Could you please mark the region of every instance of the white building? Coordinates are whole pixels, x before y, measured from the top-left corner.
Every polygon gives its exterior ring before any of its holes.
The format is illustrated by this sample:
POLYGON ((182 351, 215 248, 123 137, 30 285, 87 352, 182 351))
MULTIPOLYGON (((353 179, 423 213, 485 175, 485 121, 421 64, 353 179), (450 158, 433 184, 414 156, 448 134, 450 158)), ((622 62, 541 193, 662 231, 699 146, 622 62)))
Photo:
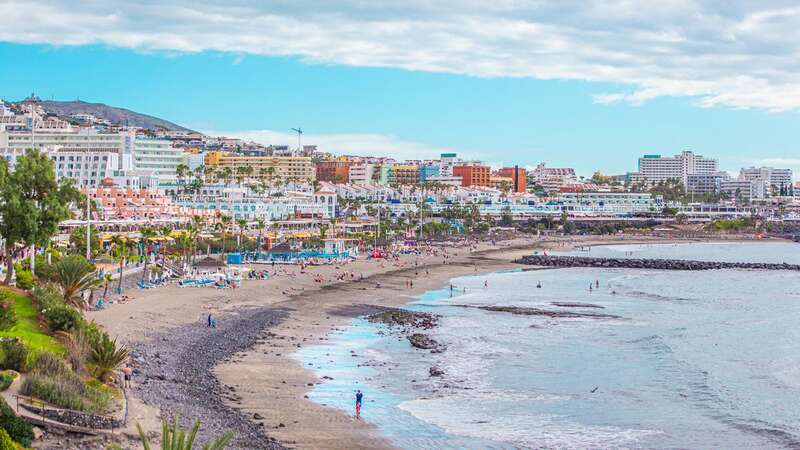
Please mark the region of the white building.
POLYGON ((372 182, 375 171, 375 165, 370 163, 354 163, 349 168, 349 183, 356 184, 367 184, 372 182))
POLYGON ((568 185, 577 181, 576 175, 573 168, 554 168, 546 167, 545 163, 541 163, 528 173, 528 185, 539 185, 547 191, 557 191, 560 187, 568 185))
POLYGON ((726 193, 731 199, 735 199, 747 203, 754 199, 761 199, 767 197, 769 190, 769 181, 758 179, 753 180, 735 179, 731 180, 725 180, 720 183, 720 192, 726 193))
POLYGON ((660 212, 663 208, 663 199, 659 196, 655 196, 649 193, 636 193, 622 192, 599 191, 595 192, 568 192, 560 193, 558 197, 558 202, 564 206, 564 210, 589 209, 595 212, 603 212, 623 214, 650 212, 660 212))
POLYGON ((101 132, 93 128, 73 129, 37 129, 33 131, 12 126, 0 125, 0 153, 11 162, 30 148, 38 148, 56 158, 58 172, 59 163, 63 162, 59 176, 74 178, 79 185, 86 183, 97 185, 103 177, 99 173, 104 172, 106 176, 116 176, 120 177, 137 176, 156 177, 163 180, 175 179, 176 168, 182 161, 182 150, 172 147, 170 140, 160 140, 139 136, 133 131, 111 132, 101 132), (116 158, 112 157, 110 153, 116 153, 116 158))
POLYGON ((791 169, 783 169, 768 167, 750 167, 740 169, 739 179, 748 180, 759 180, 768 182, 768 183, 773 191, 780 192, 781 188, 787 189, 791 186, 793 181, 791 169))
POLYGON ((660 155, 645 155, 638 160, 638 173, 651 184, 672 179, 679 180, 686 187, 688 175, 695 174, 713 174, 719 171, 718 166, 718 161, 714 159, 705 158, 690 151, 683 151, 682 153, 671 157, 664 157, 660 155))

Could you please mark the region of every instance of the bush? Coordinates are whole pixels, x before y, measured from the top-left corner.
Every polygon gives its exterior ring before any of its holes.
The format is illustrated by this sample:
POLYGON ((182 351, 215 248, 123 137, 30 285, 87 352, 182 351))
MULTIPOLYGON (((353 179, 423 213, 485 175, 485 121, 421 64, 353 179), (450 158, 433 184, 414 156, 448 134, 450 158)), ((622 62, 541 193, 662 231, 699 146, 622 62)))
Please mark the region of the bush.
POLYGON ((34 279, 33 274, 29 271, 26 270, 16 271, 16 286, 21 289, 26 290, 31 290, 34 286, 34 279))
POLYGON ((73 307, 66 305, 54 305, 49 308, 42 310, 42 314, 46 321, 50 330, 54 332, 59 331, 66 331, 68 332, 77 329, 80 325, 82 318, 79 312, 73 307))
POLYGON ((0 368, 5 369, 9 369, 19 371, 23 371, 27 368, 28 351, 27 347, 19 340, 15 338, 9 338, 5 339, 0 339, 0 368))
POLYGON ((14 309, 14 303, 7 291, 0 292, 0 330, 5 330, 16 324, 16 315, 14 309))
POLYGON ((20 392, 24 395, 35 397, 60 407, 81 411, 94 413, 106 410, 113 397, 109 391, 94 385, 85 384, 78 375, 67 367, 65 363, 55 355, 48 353, 42 353, 36 361, 33 368, 21 385, 20 392))
POLYGON ((0 450, 17 450, 19 447, 13 440, 5 430, 0 429, 0 450))
POLYGON ((124 346, 118 346, 116 340, 111 340, 106 333, 103 333, 99 341, 92 343, 92 349, 90 359, 91 367, 93 375, 98 379, 105 382, 111 374, 128 358, 129 352, 124 346))
POLYGON ((53 283, 44 283, 46 284, 36 286, 33 290, 32 295, 37 304, 42 316, 46 321, 51 331, 65 331, 69 332, 77 329, 80 327, 82 320, 80 313, 72 307, 65 304, 59 287, 53 283))
POLYGON ((6 371, 0 373, 0 391, 5 391, 12 384, 16 377, 13 373, 6 371))
POLYGON ((33 439, 33 430, 31 425, 23 419, 17 416, 9 405, 0 397, 0 429, 4 429, 10 438, 26 447, 30 446, 33 439))

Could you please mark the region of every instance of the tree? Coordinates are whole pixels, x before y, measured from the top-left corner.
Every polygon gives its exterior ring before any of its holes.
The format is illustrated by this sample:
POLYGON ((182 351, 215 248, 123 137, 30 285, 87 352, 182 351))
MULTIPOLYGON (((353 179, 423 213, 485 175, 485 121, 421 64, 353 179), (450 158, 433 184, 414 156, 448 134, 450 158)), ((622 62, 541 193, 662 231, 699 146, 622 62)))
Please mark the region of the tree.
POLYGON ((223 259, 225 255, 226 245, 227 231, 232 219, 231 217, 223 214, 217 214, 218 222, 214 225, 215 229, 221 232, 222 244, 222 253, 223 259))
POLYGON ((80 294, 83 290, 98 288, 102 282, 95 276, 95 267, 81 255, 70 255, 53 264, 51 279, 60 286, 65 303, 72 305, 81 310, 86 309, 86 304, 83 300, 80 294))
MULTIPOLYGON (((237 220, 237 224, 239 231, 239 242, 240 246, 244 244, 244 233, 247 227, 247 220, 242 218, 238 219, 237 220)), ((241 249, 238 250, 241 251, 241 249)))
POLYGON ((505 227, 509 227, 513 226, 513 218, 510 206, 508 205, 503 207, 501 214, 501 226, 505 227))
POLYGON ((256 221, 256 226, 259 232, 258 237, 258 243, 257 254, 256 258, 258 258, 258 254, 260 254, 262 247, 262 237, 263 231, 266 227, 266 223, 264 219, 259 217, 256 221))
POLYGON ((69 204, 79 199, 79 194, 69 179, 56 180, 53 161, 45 154, 35 150, 28 150, 25 155, 17 158, 14 173, 9 172, 7 160, 0 163, 0 215, 3 219, 0 225, 0 234, 5 240, 5 251, 7 270, 5 284, 10 283, 13 270, 13 252, 16 245, 21 243, 29 247, 46 244, 56 232, 59 223, 70 217, 69 204))
MULTIPOLYGON (((77 254, 84 255, 86 254, 86 227, 83 225, 72 230, 69 237, 69 241, 77 254)), ((91 256, 93 259, 103 251, 99 236, 99 231, 94 226, 90 226, 90 234, 91 256)))
POLYGON ((158 234, 154 228, 148 227, 144 227, 139 231, 142 237, 143 251, 144 265, 142 273, 142 282, 144 282, 147 271, 147 266, 149 261, 149 257, 147 249, 148 244, 153 241, 153 240, 158 234))
POLYGON ((111 240, 111 255, 119 264, 119 275, 117 291, 118 293, 122 292, 121 286, 122 282, 122 274, 125 261, 130 253, 129 243, 126 238, 119 235, 114 235, 111 240))

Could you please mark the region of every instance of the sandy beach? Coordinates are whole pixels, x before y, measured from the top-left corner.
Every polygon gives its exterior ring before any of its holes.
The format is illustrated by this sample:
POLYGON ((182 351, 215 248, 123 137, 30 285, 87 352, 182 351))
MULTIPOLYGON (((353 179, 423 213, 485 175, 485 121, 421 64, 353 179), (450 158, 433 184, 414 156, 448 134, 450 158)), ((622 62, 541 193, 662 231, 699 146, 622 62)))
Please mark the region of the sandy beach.
MULTIPOLYGON (((197 364, 211 372, 204 383, 219 384, 206 393, 225 404, 203 419, 211 430, 222 429, 230 423, 219 419, 220 415, 234 415, 258 428, 247 427, 247 433, 257 433, 259 429, 288 448, 391 448, 391 444, 382 438, 370 425, 336 409, 322 406, 304 398, 318 380, 312 370, 303 367, 291 355, 300 348, 326 340, 329 333, 347 324, 351 318, 363 313, 362 305, 398 306, 411 301, 413 296, 428 290, 442 288, 454 277, 477 273, 485 273, 516 267, 514 259, 538 249, 618 243, 658 243, 661 239, 573 238, 568 241, 546 240, 525 237, 495 244, 482 243, 473 248, 449 248, 447 258, 442 255, 403 255, 396 261, 358 260, 345 265, 308 267, 304 274, 296 266, 278 267, 270 280, 246 281, 238 289, 184 288, 172 285, 150 290, 129 290, 130 301, 87 314, 130 347, 148 346, 150 353, 160 348, 184 352, 164 362, 168 365, 202 357, 206 346, 213 346, 218 339, 231 340, 229 333, 245 334, 239 326, 265 327, 215 353, 218 360, 197 364), (205 322, 208 314, 213 314, 220 322, 219 335, 209 337, 205 322), (247 316, 266 310, 276 312, 261 322, 245 325, 247 316), (200 340, 180 345, 194 335, 200 340)), ((160 430, 160 409, 181 403, 164 404, 134 390, 130 394, 129 432, 133 432, 138 421, 148 431, 160 430)), ((146 369, 151 372, 158 363, 146 359, 146 369)), ((144 370, 133 380, 140 383, 149 373, 144 370)), ((247 444, 240 440, 234 447, 247 448, 247 444)))

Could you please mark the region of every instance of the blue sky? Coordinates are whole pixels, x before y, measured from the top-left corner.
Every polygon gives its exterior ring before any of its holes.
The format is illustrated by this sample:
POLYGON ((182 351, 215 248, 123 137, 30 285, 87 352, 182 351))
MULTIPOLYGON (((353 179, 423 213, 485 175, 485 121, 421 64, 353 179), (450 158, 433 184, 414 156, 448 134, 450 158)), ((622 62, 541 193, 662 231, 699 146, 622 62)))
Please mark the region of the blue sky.
MULTIPOLYGON (((540 27, 549 27, 543 41, 555 49, 532 56, 516 34, 498 29, 492 42, 457 31, 451 25, 462 18, 440 17, 437 26, 409 15, 400 27, 438 27, 431 36, 448 35, 420 41, 415 48, 399 37, 380 12, 343 2, 342 8, 351 8, 346 16, 339 15, 336 24, 349 21, 365 30, 355 38, 344 32, 329 36, 322 34, 300 46, 294 33, 281 42, 260 24, 247 31, 251 20, 226 11, 221 17, 239 21, 241 33, 250 36, 246 43, 210 41, 190 30, 165 32, 154 26, 139 31, 134 20, 125 21, 114 36, 85 35, 66 29, 41 35, 29 28, 0 36, 0 99, 19 100, 34 90, 40 97, 100 102, 158 116, 201 131, 238 135, 268 143, 292 143, 289 127, 302 126, 307 133, 304 143, 317 143, 326 151, 362 154, 373 153, 401 157, 433 157, 440 151, 451 151, 497 164, 572 166, 587 176, 597 169, 610 174, 635 170, 637 157, 644 153, 672 154, 687 149, 720 159, 721 168, 734 171, 744 165, 767 163, 800 169, 797 139, 800 99, 795 100, 796 81, 775 54, 786 42, 760 42, 744 53, 754 61, 769 53, 772 70, 755 73, 744 64, 731 66, 724 74, 709 71, 703 63, 694 68, 687 58, 728 64, 725 49, 690 49, 683 45, 669 51, 662 68, 649 54, 673 38, 627 47, 612 39, 588 53, 579 45, 587 38, 576 36, 560 12, 530 10, 531 19, 524 19, 519 34, 534 39, 540 27), (253 47, 247 46, 268 34, 271 39, 253 47)), ((298 13, 280 1, 262 20, 293 20, 298 13)), ((468 11, 484 20, 509 20, 505 12, 468 11)), ((89 20, 82 15, 70 20, 57 1, 47 2, 64 22, 89 20)), ((767 19, 747 11, 732 19, 746 25, 767 19)), ((712 29, 695 43, 710 45, 717 42, 712 29)), ((19 27, 12 19, 0 19, 0 27, 19 27)), ((124 19, 135 12, 117 8, 113 12, 124 19)), ((324 26, 328 14, 309 21, 324 26)), ((305 24, 306 34, 322 33, 305 24)), ((87 9, 85 15, 106 13, 87 9)), ((639 30, 648 37, 653 30, 639 30)), ((275 31, 281 22, 270 23, 275 31)), ((768 25, 775 28, 773 14, 768 25)))

